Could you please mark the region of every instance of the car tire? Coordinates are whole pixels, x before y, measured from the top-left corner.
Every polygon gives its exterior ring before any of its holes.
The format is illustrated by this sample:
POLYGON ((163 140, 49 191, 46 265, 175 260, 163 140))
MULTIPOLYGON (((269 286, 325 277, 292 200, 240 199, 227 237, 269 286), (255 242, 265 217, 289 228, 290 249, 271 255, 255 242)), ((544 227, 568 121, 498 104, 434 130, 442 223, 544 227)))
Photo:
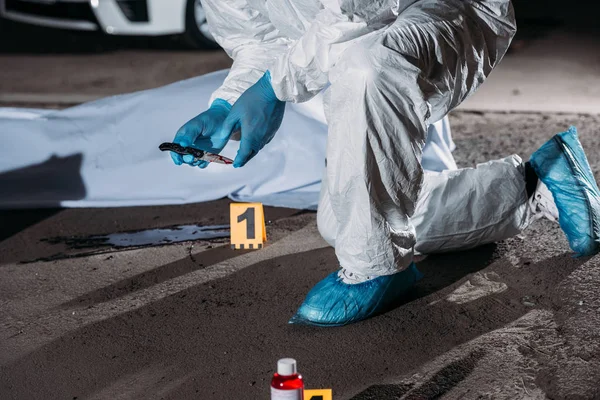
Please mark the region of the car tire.
POLYGON ((186 31, 184 35, 184 39, 189 46, 200 49, 216 49, 220 48, 208 30, 208 27, 202 5, 200 0, 187 0, 186 11, 186 31))

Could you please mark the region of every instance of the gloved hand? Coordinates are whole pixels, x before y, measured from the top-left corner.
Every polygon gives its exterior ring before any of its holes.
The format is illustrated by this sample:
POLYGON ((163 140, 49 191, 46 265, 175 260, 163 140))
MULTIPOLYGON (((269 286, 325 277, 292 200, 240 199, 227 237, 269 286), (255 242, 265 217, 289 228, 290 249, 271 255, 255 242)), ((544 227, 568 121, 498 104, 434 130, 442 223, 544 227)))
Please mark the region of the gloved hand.
MULTIPOLYGON (((227 101, 220 99, 214 100, 209 109, 190 120, 179 129, 175 136, 173 142, 185 147, 191 146, 202 150, 217 154, 224 148, 229 139, 229 136, 221 136, 225 133, 222 128, 225 121, 231 109, 231 105, 227 101)), ((172 159, 176 165, 186 164, 203 168, 207 166, 209 162, 201 161, 193 162, 193 156, 189 155, 184 156, 171 152, 172 159)))
POLYGON ((285 109, 285 102, 278 100, 271 85, 271 74, 267 71, 260 80, 244 92, 234 104, 223 125, 223 132, 220 136, 229 138, 234 131, 240 130, 241 134, 239 150, 233 164, 235 168, 242 167, 260 151, 265 145, 271 141, 281 124, 285 109))

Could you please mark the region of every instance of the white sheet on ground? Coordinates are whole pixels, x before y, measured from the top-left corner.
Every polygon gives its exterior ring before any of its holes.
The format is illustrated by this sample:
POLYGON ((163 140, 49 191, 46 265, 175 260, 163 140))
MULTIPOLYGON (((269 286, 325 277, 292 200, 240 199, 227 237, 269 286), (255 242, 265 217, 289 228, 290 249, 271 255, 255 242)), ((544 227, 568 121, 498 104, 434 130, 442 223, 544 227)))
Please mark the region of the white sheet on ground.
MULTIPOLYGON (((109 207, 180 204, 214 200, 228 196, 235 201, 256 201, 275 206, 315 209, 318 201, 321 176, 324 171, 327 130, 321 96, 302 104, 289 104, 279 134, 245 167, 240 169, 214 164, 203 170, 186 166, 175 166, 167 153, 158 150, 159 143, 173 140, 174 134, 181 125, 205 109, 211 93, 221 84, 228 72, 224 70, 155 89, 106 98, 59 111, 0 107, 0 208, 61 207, 109 207)), ((447 119, 431 125, 423 157, 424 169, 436 171, 456 168, 452 154, 454 148, 447 119)), ((225 156, 234 158, 239 142, 230 142, 223 152, 225 156)))

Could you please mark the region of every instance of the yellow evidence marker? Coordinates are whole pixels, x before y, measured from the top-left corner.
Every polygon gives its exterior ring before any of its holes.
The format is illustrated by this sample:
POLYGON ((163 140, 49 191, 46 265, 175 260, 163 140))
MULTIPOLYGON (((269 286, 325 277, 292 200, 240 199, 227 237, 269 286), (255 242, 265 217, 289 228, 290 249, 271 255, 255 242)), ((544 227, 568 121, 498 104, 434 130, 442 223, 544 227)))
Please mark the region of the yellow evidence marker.
POLYGON ((232 249, 239 249, 243 250, 252 249, 261 249, 266 241, 266 231, 263 206, 261 203, 232 203, 230 206, 230 227, 231 245, 232 249))
POLYGON ((332 389, 305 390, 304 391, 304 400, 332 400, 332 389))

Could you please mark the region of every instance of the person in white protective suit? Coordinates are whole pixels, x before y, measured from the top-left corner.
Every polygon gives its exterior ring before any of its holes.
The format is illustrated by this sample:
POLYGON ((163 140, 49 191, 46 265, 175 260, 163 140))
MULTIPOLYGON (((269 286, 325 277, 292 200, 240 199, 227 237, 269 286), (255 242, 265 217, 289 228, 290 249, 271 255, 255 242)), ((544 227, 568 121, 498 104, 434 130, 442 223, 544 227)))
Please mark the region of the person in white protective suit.
MULTIPOLYGON (((183 126, 173 141, 218 153, 234 133, 239 133, 240 148, 233 166, 241 167, 272 139, 283 117, 286 102, 305 102, 323 91, 329 132, 326 165, 317 217, 320 233, 335 249, 340 268, 315 286, 290 322, 327 326, 342 325, 368 318, 389 308, 421 275, 413 263, 413 255, 469 248, 514 236, 541 215, 560 220, 574 250, 583 255, 598 252, 600 231, 598 189, 588 166, 576 171, 568 165, 588 165, 574 130, 555 136, 526 163, 515 155, 473 168, 425 174, 420 162, 429 124, 439 120, 474 92, 503 58, 517 29, 510 0, 203 0, 209 24, 217 41, 235 61, 223 86, 212 95, 210 108, 183 126), (563 193, 577 197, 581 213, 563 212, 574 204, 563 193)), ((173 154, 174 163, 206 167, 206 163, 194 163, 192 159, 173 154)))

